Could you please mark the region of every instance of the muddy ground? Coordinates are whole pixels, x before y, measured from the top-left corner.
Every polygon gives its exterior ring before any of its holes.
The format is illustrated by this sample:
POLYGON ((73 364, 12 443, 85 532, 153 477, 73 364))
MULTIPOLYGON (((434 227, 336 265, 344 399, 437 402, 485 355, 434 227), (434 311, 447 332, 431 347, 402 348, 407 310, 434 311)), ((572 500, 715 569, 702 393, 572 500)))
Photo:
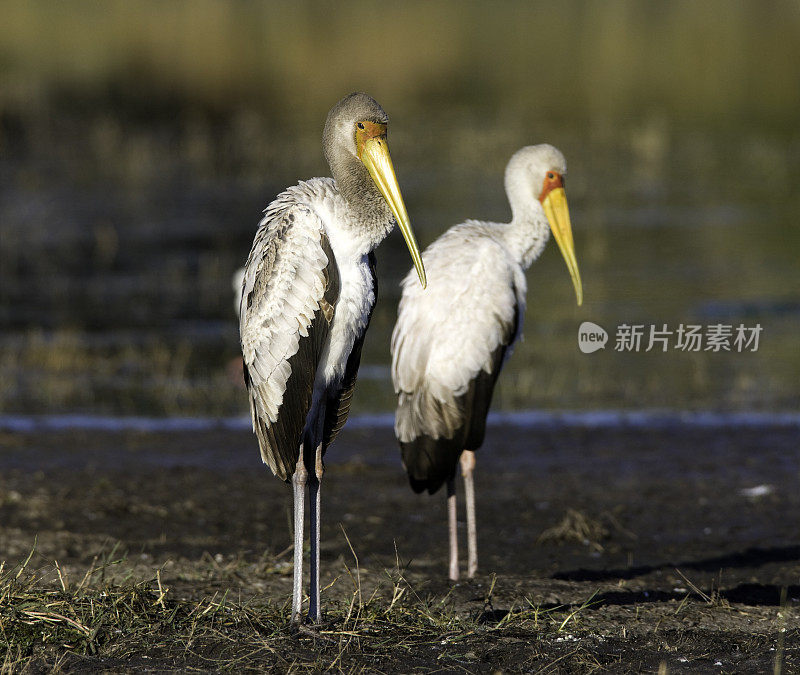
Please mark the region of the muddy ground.
POLYGON ((480 572, 476 579, 452 585, 447 582, 444 495, 414 495, 407 486, 390 429, 346 429, 328 453, 323 493, 322 561, 324 620, 321 633, 293 633, 285 622, 291 585, 290 489, 261 466, 252 435, 238 431, 152 433, 79 431, 0 434, 0 557, 9 569, 35 551, 28 568, 39 568, 45 583, 56 559, 69 587, 99 560, 123 560, 108 572, 137 581, 159 576, 170 602, 188 602, 223 595, 257 615, 262 609, 279 617, 277 628, 263 637, 265 647, 237 665, 235 648, 227 647, 223 661, 219 646, 129 644, 125 658, 48 643, 45 633, 5 660, 33 670, 57 666, 65 670, 298 669, 379 672, 800 672, 800 433, 795 426, 768 428, 511 428, 494 426, 479 456, 477 478, 480 572), (356 599, 379 613, 389 607, 402 579, 403 601, 430 608, 442 621, 442 639, 406 641, 389 620, 346 630, 356 599))

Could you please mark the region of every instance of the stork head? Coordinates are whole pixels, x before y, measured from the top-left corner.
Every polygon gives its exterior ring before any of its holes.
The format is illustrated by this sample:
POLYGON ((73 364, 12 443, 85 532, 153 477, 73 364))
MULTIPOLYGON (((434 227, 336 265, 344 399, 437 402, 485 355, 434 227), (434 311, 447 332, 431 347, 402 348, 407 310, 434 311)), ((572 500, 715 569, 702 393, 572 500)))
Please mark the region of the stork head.
POLYGON ((426 287, 426 276, 421 256, 398 184, 389 152, 387 138, 388 116, 379 104, 366 93, 355 92, 340 100, 328 113, 323 134, 323 146, 326 158, 341 189, 344 182, 339 178, 343 173, 355 177, 356 190, 370 180, 386 202, 399 226, 408 247, 422 286, 426 287))
POLYGON ((522 206, 526 209, 532 208, 541 214, 552 232, 567 265, 576 294, 577 304, 581 306, 583 297, 581 279, 575 255, 571 224, 564 187, 566 171, 566 162, 562 153, 556 148, 547 144, 523 147, 513 155, 507 166, 505 174, 505 185, 513 209, 522 206))

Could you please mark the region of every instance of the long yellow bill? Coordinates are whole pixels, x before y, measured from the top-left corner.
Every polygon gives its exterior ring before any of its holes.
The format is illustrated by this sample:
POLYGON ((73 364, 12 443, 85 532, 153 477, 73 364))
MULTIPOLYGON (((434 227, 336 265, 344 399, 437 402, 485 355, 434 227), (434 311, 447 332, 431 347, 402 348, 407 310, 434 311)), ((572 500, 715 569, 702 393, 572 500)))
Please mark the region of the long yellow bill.
POLYGON ((361 148, 360 158, 370 175, 391 209, 399 226, 407 245, 423 288, 427 287, 426 276, 422 259, 398 185, 385 136, 379 136, 365 139, 361 148))
POLYGON ((583 295, 580 275, 575 255, 573 238, 565 191, 561 186, 549 191, 542 202, 543 207, 551 229, 567 265, 575 290, 578 306, 582 304, 583 295))

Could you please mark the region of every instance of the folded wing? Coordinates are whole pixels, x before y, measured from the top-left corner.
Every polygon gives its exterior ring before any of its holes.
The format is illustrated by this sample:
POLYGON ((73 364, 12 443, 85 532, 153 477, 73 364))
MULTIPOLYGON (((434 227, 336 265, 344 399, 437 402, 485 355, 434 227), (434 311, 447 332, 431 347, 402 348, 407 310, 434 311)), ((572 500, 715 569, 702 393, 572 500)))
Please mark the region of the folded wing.
POLYGON ((496 380, 508 351, 518 336, 524 309, 525 279, 519 267, 508 256, 506 249, 490 238, 480 236, 466 226, 449 231, 423 255, 429 281, 428 290, 421 292, 410 275, 404 280, 404 292, 392 338, 392 375, 398 401, 394 428, 402 449, 403 461, 414 489, 434 491, 454 473, 461 452, 465 449, 476 450, 483 441, 486 417, 496 380))
POLYGON ((259 226, 245 270, 240 311, 240 334, 244 365, 244 376, 249 395, 253 429, 258 438, 262 459, 280 479, 289 480, 294 472, 312 399, 317 368, 330 329, 339 292, 338 268, 321 220, 313 210, 284 193, 271 204, 259 226))

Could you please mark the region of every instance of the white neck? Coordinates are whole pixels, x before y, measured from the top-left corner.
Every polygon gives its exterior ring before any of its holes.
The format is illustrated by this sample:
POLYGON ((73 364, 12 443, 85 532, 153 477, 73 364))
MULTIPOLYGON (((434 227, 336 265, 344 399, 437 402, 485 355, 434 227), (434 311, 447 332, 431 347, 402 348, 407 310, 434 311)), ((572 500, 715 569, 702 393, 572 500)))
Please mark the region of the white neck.
POLYGON ((538 199, 533 196, 525 185, 520 183, 511 184, 507 181, 506 189, 512 211, 512 221, 504 226, 503 237, 506 246, 521 266, 526 269, 537 259, 542 252, 550 236, 550 231, 548 222, 538 199))

